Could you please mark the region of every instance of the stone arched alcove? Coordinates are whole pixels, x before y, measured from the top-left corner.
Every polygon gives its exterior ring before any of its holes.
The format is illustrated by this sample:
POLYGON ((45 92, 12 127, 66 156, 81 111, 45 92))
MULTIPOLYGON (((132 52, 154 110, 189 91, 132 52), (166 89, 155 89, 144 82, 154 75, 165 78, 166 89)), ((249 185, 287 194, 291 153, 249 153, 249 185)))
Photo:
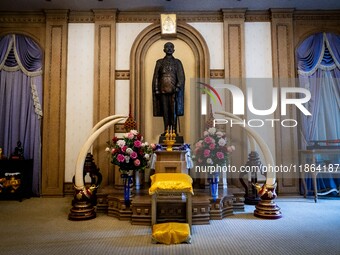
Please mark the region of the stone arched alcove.
MULTIPOLYGON (((160 23, 154 23, 143 30, 136 39, 132 47, 130 55, 130 102, 133 115, 137 122, 137 127, 141 133, 145 133, 145 126, 144 115, 145 111, 152 111, 152 109, 145 109, 143 93, 144 84, 146 73, 146 64, 145 60, 148 51, 154 44, 163 39, 161 33, 160 23)), ((185 43, 192 51, 194 64, 193 71, 194 77, 186 77, 186 90, 190 84, 190 78, 194 78, 209 79, 209 74, 210 60, 208 47, 203 37, 198 31, 188 24, 179 22, 177 25, 177 32, 176 36, 168 39, 171 40, 178 40, 185 43)), ((196 117, 201 119, 199 108, 196 117)), ((199 97, 193 96, 195 100, 199 100, 199 97)), ((182 58, 186 56, 181 56, 178 58, 182 58)), ((148 67, 149 73, 150 71, 150 67, 148 67)))

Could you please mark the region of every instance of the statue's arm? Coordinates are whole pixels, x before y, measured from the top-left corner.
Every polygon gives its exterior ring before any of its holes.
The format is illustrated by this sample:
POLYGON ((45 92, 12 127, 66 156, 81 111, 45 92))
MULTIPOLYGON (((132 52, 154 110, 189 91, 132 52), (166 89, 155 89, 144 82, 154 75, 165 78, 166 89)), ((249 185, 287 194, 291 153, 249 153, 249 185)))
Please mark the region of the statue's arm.
POLYGON ((180 60, 177 60, 177 82, 176 86, 178 89, 182 89, 182 90, 184 89, 185 81, 185 75, 183 66, 180 60))
POLYGON ((159 71, 161 64, 159 60, 157 60, 154 71, 152 83, 152 87, 153 93, 158 94, 160 93, 159 82, 159 71))

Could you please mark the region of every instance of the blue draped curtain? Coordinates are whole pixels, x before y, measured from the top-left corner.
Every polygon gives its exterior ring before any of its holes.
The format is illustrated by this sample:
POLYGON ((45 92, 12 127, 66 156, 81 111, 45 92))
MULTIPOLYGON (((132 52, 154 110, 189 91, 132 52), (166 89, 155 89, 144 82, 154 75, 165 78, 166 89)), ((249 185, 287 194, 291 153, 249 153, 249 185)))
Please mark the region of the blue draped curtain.
POLYGON ((21 141, 25 159, 33 159, 33 173, 32 192, 36 195, 40 195, 41 163, 41 127, 42 109, 41 105, 42 99, 42 67, 43 53, 39 46, 30 38, 22 35, 13 34, 0 37, 0 146, 3 150, 3 155, 9 157, 13 153, 18 141, 21 141))
MULTIPOLYGON (((335 141, 340 139, 340 36, 330 33, 318 33, 307 37, 298 48, 296 52, 300 87, 308 89, 311 93, 311 100, 307 103, 306 107, 312 115, 310 116, 301 115, 301 120, 302 148, 304 149, 313 141, 320 141, 331 140, 335 141)), ((326 192, 340 186, 340 179, 336 178, 329 174, 322 174, 322 178, 318 178, 318 192, 326 192)), ((308 193, 312 192, 312 183, 310 178, 307 181, 308 193)), ((337 161, 332 163, 340 163, 340 154, 337 161)))

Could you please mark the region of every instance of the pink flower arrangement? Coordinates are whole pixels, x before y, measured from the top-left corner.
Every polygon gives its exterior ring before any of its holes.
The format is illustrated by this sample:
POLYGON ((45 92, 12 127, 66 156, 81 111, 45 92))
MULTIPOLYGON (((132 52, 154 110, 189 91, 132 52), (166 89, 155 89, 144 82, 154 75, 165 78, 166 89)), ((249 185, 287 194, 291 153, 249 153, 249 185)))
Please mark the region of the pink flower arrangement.
POLYGON ((203 132, 203 136, 195 145, 193 159, 195 161, 200 165, 214 165, 218 164, 220 165, 224 164, 228 164, 230 154, 236 149, 233 145, 228 145, 228 140, 224 132, 218 131, 213 127, 203 132))
POLYGON ((151 155, 153 152, 153 146, 148 144, 147 142, 143 142, 143 137, 136 130, 132 130, 124 135, 122 139, 116 138, 118 137, 113 137, 111 141, 107 142, 108 146, 105 150, 110 153, 111 159, 111 163, 118 166, 122 172, 130 170, 144 170, 147 166, 149 162, 151 155))

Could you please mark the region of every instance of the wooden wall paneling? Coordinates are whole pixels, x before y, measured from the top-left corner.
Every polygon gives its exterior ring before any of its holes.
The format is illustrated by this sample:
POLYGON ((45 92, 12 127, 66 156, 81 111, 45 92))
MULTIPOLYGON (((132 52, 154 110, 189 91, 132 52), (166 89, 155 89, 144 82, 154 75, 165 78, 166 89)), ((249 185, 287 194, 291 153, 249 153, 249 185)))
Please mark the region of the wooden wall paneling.
MULTIPOLYGON (((102 119, 115 113, 115 60, 116 38, 116 20, 117 10, 94 10, 95 38, 94 82, 94 101, 93 124, 95 124, 102 119)), ((114 183, 114 174, 113 167, 105 152, 106 142, 113 138, 114 132, 113 128, 102 133, 95 142, 93 148, 94 159, 97 165, 100 169, 103 176, 102 186, 106 186, 114 183)))
MULTIPOLYGON (((224 66, 225 84, 232 84, 237 86, 245 93, 246 89, 245 78, 245 44, 244 37, 245 9, 223 9, 224 43, 224 66)), ((239 168, 239 167, 247 162, 247 143, 245 131, 242 127, 236 125, 231 128, 230 125, 227 125, 227 135, 231 140, 237 149, 233 153, 231 158, 232 164, 239 168)), ((232 112, 232 97, 229 91, 225 90, 224 98, 225 104, 225 111, 232 112)), ((238 177, 238 173, 228 173, 231 183, 237 185, 239 184, 238 177)), ((246 119, 246 114, 240 117, 246 119)))
POLYGON ((11 34, 23 34, 30 37, 38 43, 40 47, 44 50, 45 48, 45 14, 42 12, 0 12, 0 35, 11 34))
MULTIPOLYGON (((272 21, 271 25, 272 43, 273 72, 274 86, 280 90, 281 87, 295 87, 294 58, 293 35, 293 9, 272 9, 271 12, 272 21)), ((285 127, 281 125, 275 125, 275 135, 276 153, 275 157, 277 166, 288 166, 298 164, 298 152, 297 133, 297 127, 293 128, 285 127)), ((278 181, 278 191, 281 193, 292 193, 297 194, 299 191, 299 174, 292 172, 288 173, 278 172, 276 176, 278 181)), ((288 107, 286 116, 281 116, 281 105, 279 104, 274 116, 277 119, 292 119, 297 120, 297 113, 295 107, 289 105, 288 107)))
MULTIPOLYGON (((340 10, 334 10, 330 11, 294 11, 294 50, 298 47, 301 42, 309 36, 315 33, 324 32, 329 32, 333 33, 340 34, 340 10)), ((297 71, 296 67, 294 71, 297 71)))
POLYGON ((67 60, 67 35, 68 27, 67 22, 68 10, 50 10, 46 12, 46 38, 44 75, 44 108, 42 147, 42 196, 63 196, 63 189, 65 166, 65 144, 66 122, 66 82, 67 60))

